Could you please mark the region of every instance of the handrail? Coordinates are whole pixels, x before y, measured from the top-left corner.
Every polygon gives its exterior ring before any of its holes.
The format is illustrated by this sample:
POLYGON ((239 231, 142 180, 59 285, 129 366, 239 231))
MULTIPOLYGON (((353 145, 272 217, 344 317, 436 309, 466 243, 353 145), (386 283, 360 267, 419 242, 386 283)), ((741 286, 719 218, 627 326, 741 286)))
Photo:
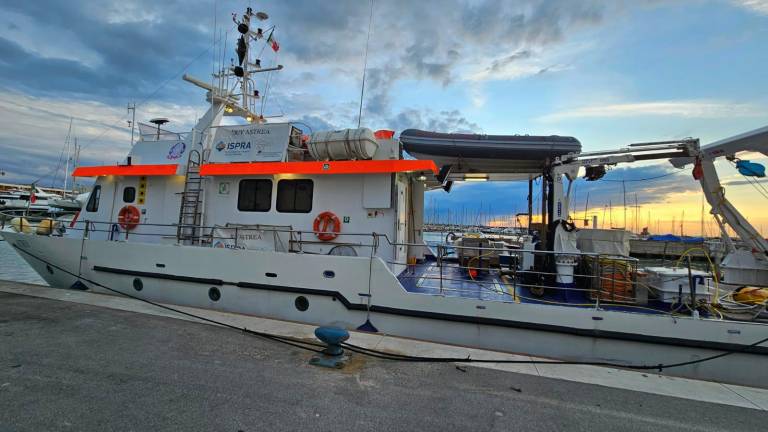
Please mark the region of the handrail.
MULTIPOLYGON (((436 272, 411 275, 407 270, 415 266, 412 262, 384 259, 385 264, 406 269, 397 276, 402 280, 437 281, 437 286, 428 288, 436 291, 421 294, 446 295, 465 292, 477 294, 477 290, 485 290, 518 301, 526 298, 517 292, 519 288, 552 290, 563 293, 587 293, 588 306, 598 309, 611 306, 641 307, 632 296, 626 294, 646 285, 635 277, 639 259, 588 252, 562 252, 517 248, 461 246, 442 242, 435 245, 409 242, 393 242, 387 235, 374 232, 344 232, 339 237, 366 238, 370 240, 353 241, 321 242, 316 240, 314 231, 299 230, 288 227, 259 225, 254 227, 234 226, 194 226, 208 233, 201 235, 201 244, 194 244, 189 247, 212 247, 216 240, 235 240, 231 237, 216 235, 214 229, 237 234, 252 231, 289 235, 287 253, 313 253, 304 249, 305 245, 343 245, 359 248, 371 248, 371 260, 376 256, 382 237, 387 245, 426 248, 435 259, 436 272), (559 273, 545 269, 528 269, 512 266, 506 269, 497 264, 492 265, 489 260, 463 261, 447 256, 449 251, 472 250, 479 253, 504 252, 516 258, 520 263, 523 255, 546 256, 569 255, 581 257, 590 267, 575 268, 571 277, 585 282, 579 286, 558 286, 555 281, 559 273), (604 273, 603 260, 623 262, 627 270, 623 273, 610 270, 604 273), (470 275, 470 279, 457 279, 452 271, 458 269, 470 275), (469 271, 486 272, 494 277, 477 279, 469 271), (628 291, 615 289, 620 282, 624 288, 628 291), (458 289, 451 282, 462 281, 458 289), (626 274, 617 280, 616 274, 626 274)), ((179 224, 142 223, 130 233, 131 238, 154 237, 176 240, 176 230, 187 225, 179 224)), ((107 222, 79 219, 71 228, 68 222, 63 224, 66 231, 82 231, 83 238, 92 238, 95 233, 110 233, 114 222, 107 222)), ((531 298, 530 302, 552 303, 560 304, 550 298, 531 298)), ((26 221, 56 220, 50 217, 27 216, 26 221)), ((66 234, 53 229, 50 235, 56 236, 66 234)), ((683 306, 679 305, 672 313, 676 313, 683 306)), ((5 212, 0 211, 1 216, 10 216, 5 212)), ((492 298, 487 301, 498 301, 492 298)))

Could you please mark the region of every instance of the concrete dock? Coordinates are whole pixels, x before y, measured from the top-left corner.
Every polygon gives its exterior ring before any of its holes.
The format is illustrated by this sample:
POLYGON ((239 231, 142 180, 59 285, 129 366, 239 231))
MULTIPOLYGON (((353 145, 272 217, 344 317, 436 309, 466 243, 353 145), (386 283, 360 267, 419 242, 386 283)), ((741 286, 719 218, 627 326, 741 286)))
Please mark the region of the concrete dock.
MULTIPOLYGON (((482 367, 452 364, 398 363, 355 355, 343 371, 309 366, 310 353, 214 325, 204 324, 131 299, 0 281, 0 431, 79 430, 281 431, 302 430, 324 431, 425 430, 451 431, 658 430, 732 431, 764 430, 768 416, 768 390, 675 378, 599 367, 489 364, 482 367)), ((529 358, 519 356, 354 332, 351 341, 359 345, 417 355, 447 356, 470 355, 476 358, 529 358)), ((188 308, 182 310, 260 331, 309 339, 313 326, 188 308)))

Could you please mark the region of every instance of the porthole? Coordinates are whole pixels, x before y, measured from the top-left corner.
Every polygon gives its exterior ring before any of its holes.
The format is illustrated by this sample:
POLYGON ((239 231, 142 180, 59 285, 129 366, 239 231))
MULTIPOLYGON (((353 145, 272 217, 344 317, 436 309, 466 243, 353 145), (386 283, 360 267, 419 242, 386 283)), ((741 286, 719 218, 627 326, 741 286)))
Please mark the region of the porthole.
POLYGON ((309 306, 309 303, 307 298, 303 296, 298 296, 295 301, 295 305, 296 309, 303 312, 304 311, 308 310, 309 306))
POLYGON ((271 278, 276 278, 277 276, 277 274, 272 272, 269 272, 265 273, 265 276, 271 278))
POLYGON ((326 278, 334 278, 335 276, 335 272, 331 270, 327 270, 323 272, 323 276, 326 278))
POLYGON ((208 295, 211 301, 218 301, 221 297, 221 293, 219 289, 215 287, 211 287, 208 292, 208 295))
POLYGON ((49 265, 47 263, 46 267, 46 271, 47 270, 49 274, 53 275, 54 271, 53 273, 53 268, 49 265))
POLYGON ((141 291, 143 288, 143 283, 141 279, 137 278, 136 277, 133 281, 133 286, 136 291, 141 291))

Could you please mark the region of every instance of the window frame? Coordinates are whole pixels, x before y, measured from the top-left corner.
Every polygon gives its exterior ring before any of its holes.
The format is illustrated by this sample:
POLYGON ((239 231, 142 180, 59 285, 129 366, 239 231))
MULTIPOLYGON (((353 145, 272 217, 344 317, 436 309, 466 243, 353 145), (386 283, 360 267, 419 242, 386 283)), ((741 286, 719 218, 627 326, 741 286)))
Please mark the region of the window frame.
POLYGON ((278 213, 309 213, 313 210, 314 190, 314 183, 313 179, 282 179, 277 182, 277 189, 275 207, 278 213), (296 186, 301 183, 309 184, 309 208, 305 210, 305 209, 296 209, 296 186), (292 206, 288 209, 281 209, 280 205, 281 201, 280 197, 281 195, 281 185, 293 185, 293 199, 292 206))
MULTIPOLYGON (((272 203, 274 184, 273 179, 241 179, 238 183, 237 210, 241 212, 257 212, 262 213, 271 211, 272 207, 272 203), (251 182, 256 184, 261 183, 268 183, 269 187, 268 189, 269 193, 267 201, 267 207, 244 208, 242 207, 241 196, 243 196, 243 185, 248 183, 246 182, 251 182)), ((253 204, 257 204, 257 197, 254 197, 253 204)))
POLYGON ((123 202, 128 204, 133 203, 136 201, 136 187, 131 186, 127 186, 123 188, 123 193, 122 198, 123 202), (131 199, 129 200, 126 199, 126 194, 128 191, 132 191, 131 199))
POLYGON ((101 191, 102 188, 101 185, 95 185, 92 190, 85 208, 86 212, 93 213, 98 212, 99 206, 100 205, 101 191))

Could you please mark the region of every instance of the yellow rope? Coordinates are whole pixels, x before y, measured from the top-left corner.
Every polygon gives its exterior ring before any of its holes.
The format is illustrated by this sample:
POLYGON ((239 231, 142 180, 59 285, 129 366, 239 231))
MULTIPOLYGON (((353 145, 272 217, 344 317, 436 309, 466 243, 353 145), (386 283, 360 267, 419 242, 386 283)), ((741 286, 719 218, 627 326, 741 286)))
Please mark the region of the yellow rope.
MULTIPOLYGON (((717 306, 719 299, 719 277, 712 261, 707 250, 704 248, 696 246, 698 247, 692 247, 684 251, 675 264, 675 268, 679 267, 682 260, 685 257, 690 253, 695 250, 699 250, 703 252, 709 264, 713 277, 715 288, 715 295, 712 304, 717 306)), ((691 299, 694 301, 696 299, 691 299)))

